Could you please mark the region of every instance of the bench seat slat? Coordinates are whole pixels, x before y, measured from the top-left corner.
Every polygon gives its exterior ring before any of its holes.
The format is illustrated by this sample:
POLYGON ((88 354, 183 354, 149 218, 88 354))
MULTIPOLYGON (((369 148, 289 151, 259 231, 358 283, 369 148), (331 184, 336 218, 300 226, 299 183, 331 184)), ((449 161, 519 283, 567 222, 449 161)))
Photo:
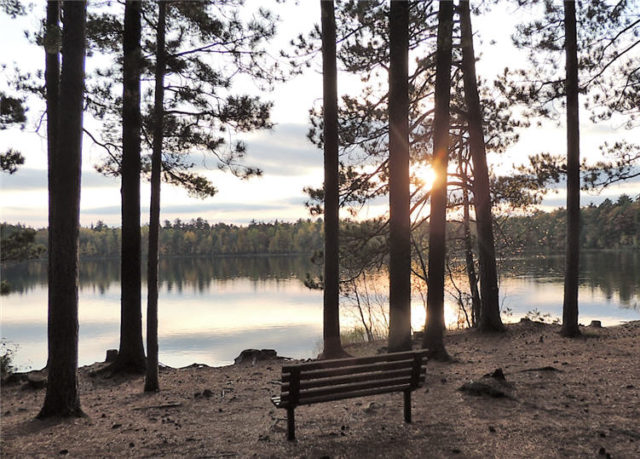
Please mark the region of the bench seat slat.
POLYGON ((374 356, 350 358, 341 359, 323 360, 292 365, 286 365, 282 367, 282 372, 286 373, 290 372, 291 368, 299 368, 303 372, 316 369, 326 369, 339 367, 359 365, 378 362, 390 362, 398 360, 402 360, 413 359, 414 354, 420 354, 423 356, 423 360, 426 361, 427 350, 423 350, 421 351, 411 351, 383 354, 374 356))
MULTIPOLYGON (((369 381, 392 378, 395 377, 404 377, 409 378, 412 374, 412 369, 408 368, 401 369, 383 372, 377 372, 361 373, 317 379, 308 379, 300 382, 300 390, 310 389, 316 387, 321 387, 352 383, 364 381, 369 381)), ((289 383, 284 383, 281 388, 282 392, 289 392, 289 383)), ((421 367, 421 374, 426 374, 426 367, 421 367)))
MULTIPOLYGON (((404 377, 390 378, 379 380, 358 382, 349 384, 345 384, 328 387, 323 387, 301 390, 298 398, 299 404, 303 404, 305 399, 314 398, 321 396, 334 394, 338 397, 351 392, 375 388, 395 387, 407 384, 413 389, 420 387, 424 384, 425 377, 423 376, 418 380, 418 384, 414 387, 411 383, 411 377, 404 377)), ((282 402, 289 402, 290 398, 288 393, 282 392, 281 399, 282 402)))
POLYGON ((411 384, 401 384, 403 385, 390 386, 365 389, 357 391, 326 395, 306 398, 300 401, 299 405, 305 405, 324 402, 340 400, 351 398, 395 392, 401 392, 412 389, 411 384))

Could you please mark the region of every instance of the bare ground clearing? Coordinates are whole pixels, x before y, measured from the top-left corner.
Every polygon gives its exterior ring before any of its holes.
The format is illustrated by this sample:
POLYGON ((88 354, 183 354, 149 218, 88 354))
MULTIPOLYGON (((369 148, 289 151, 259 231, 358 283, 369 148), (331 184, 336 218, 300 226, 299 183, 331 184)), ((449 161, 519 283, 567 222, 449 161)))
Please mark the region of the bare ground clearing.
MULTIPOLYGON (((74 457, 177 457, 497 457, 640 457, 640 321, 609 328, 582 328, 583 337, 570 340, 558 336, 559 326, 531 322, 509 325, 507 334, 483 336, 473 331, 450 332, 446 337, 447 347, 457 363, 429 362, 426 386, 413 394, 413 424, 403 424, 402 394, 391 394, 297 408, 297 442, 286 442, 286 412, 273 407, 268 397, 278 392, 281 362, 272 361, 215 368, 193 366, 182 369, 164 369, 160 375, 161 393, 143 394, 143 378, 90 376, 102 363, 80 369, 81 404, 88 417, 58 421, 34 419, 43 401, 44 389, 25 389, 22 383, 3 385, 1 396, 1 457, 49 457, 62 455, 74 457), (470 395, 457 389, 466 382, 478 379, 502 367, 513 399, 470 395)), ((353 346, 347 350, 354 355, 374 354, 384 343, 353 346)))

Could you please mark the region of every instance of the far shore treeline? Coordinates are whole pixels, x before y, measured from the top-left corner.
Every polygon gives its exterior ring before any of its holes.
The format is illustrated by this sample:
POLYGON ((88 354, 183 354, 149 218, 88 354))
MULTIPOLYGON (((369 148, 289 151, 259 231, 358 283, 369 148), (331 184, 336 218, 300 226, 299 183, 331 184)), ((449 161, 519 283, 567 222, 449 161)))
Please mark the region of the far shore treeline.
MULTIPOLYGON (((313 253, 322 250, 323 236, 322 220, 301 219, 293 223, 275 221, 271 223, 253 222, 245 226, 221 223, 211 224, 198 217, 187 222, 179 220, 165 221, 160 232, 160 256, 231 256, 254 255, 283 255, 313 253)), ((591 205, 582 208, 582 219, 581 246, 585 249, 640 249, 640 195, 634 199, 622 194, 615 202, 607 199, 597 206, 591 205)), ((498 217, 496 222, 497 246, 501 254, 528 252, 557 252, 563 250, 566 238, 566 209, 558 209, 551 212, 537 211, 529 215, 519 216, 498 217)), ((3 223, 0 225, 2 261, 15 261, 46 257, 47 230, 3 223)), ((99 221, 87 228, 81 228, 79 251, 80 257, 120 257, 121 228, 110 227, 99 221)), ((454 240, 462 237, 461 225, 451 222, 448 232, 448 239, 454 240)), ((344 222, 345 231, 366 223, 344 222)), ((147 247, 148 226, 142 229, 143 247, 147 247)), ((428 234, 428 226, 423 225, 414 232, 428 234)))

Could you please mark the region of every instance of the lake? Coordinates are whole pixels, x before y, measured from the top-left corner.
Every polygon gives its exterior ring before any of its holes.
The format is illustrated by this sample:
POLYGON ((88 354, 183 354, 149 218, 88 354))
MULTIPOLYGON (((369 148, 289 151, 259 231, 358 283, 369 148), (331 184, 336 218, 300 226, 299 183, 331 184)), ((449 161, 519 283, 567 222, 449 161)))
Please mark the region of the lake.
MULTIPOLYGON (((304 287, 305 273, 317 274, 320 269, 305 257, 245 257, 212 259, 196 258, 175 258, 160 260, 159 333, 160 363, 177 367, 197 362, 215 366, 229 364, 245 348, 273 348, 281 355, 297 358, 311 358, 321 350, 322 328, 322 292, 304 287)), ((44 367, 46 360, 47 288, 46 261, 32 261, 7 265, 2 270, 2 278, 12 284, 12 293, 1 297, 1 338, 17 346, 14 364, 21 369, 44 367)), ((592 320, 601 320, 604 326, 640 319, 640 252, 603 252, 583 254, 580 281, 580 323, 587 324, 592 320)), ((104 360, 106 349, 118 348, 120 308, 119 260, 81 260, 79 282, 79 365, 85 365, 104 360)), ((562 316, 563 282, 563 256, 523 256, 500 260, 500 290, 504 321, 514 323, 529 312, 550 322, 562 316)), ((426 313, 418 294, 413 301, 413 326, 416 330, 422 326, 426 313)), ((352 329, 359 321, 355 308, 348 305, 342 313, 342 329, 352 329)), ((447 294, 447 322, 453 327, 458 316, 454 298, 447 294)), ((143 319, 146 314, 146 283, 143 281, 143 319)))

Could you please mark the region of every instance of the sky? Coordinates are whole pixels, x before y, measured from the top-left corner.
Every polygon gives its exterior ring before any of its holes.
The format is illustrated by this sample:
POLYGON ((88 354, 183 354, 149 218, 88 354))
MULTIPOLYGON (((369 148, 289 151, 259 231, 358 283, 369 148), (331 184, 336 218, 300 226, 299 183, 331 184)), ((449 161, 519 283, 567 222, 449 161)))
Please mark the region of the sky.
MULTIPOLYGON (((309 109, 322 99, 322 84, 319 60, 304 74, 276 87, 273 92, 263 94, 264 98, 273 101, 272 119, 276 124, 274 130, 256 132, 243 136, 248 146, 245 164, 260 167, 264 172, 264 176, 244 181, 218 171, 214 164, 198 161, 198 170, 210 178, 219 191, 214 197, 203 199, 189 197, 186 192, 176 187, 163 185, 161 220, 202 218, 212 222, 223 222, 243 225, 253 221, 290 221, 310 216, 304 205, 306 197, 302 189, 306 186, 320 187, 323 179, 322 152, 309 142, 306 136, 309 126, 309 109)), ((47 223, 46 138, 34 131, 44 107, 41 102, 31 101, 29 105, 29 121, 24 130, 10 129, 0 132, 0 152, 12 146, 25 154, 26 162, 14 175, 0 174, 0 221, 43 227, 47 223)), ((101 176, 93 167, 102 157, 101 149, 85 138, 83 150, 83 166, 81 208, 81 224, 87 226, 100 220, 112 226, 120 225, 120 204, 119 179, 101 176)), ((516 51, 509 42, 515 13, 508 5, 494 8, 490 16, 476 19, 474 26, 481 34, 485 46, 476 41, 477 52, 483 51, 478 66, 478 75, 487 80, 506 66, 525 65, 524 53, 516 51)), ((0 88, 6 87, 9 70, 14 64, 23 70, 33 70, 44 66, 44 54, 41 49, 27 44, 23 34, 25 27, 33 28, 44 9, 42 2, 42 8, 27 18, 13 20, 4 15, 0 15, 0 42, 4 43, 0 63, 7 66, 0 76, 0 88)), ((496 167, 504 169, 523 162, 529 154, 544 152, 564 154, 566 142, 564 127, 545 121, 542 126, 520 130, 521 140, 499 158, 490 158, 496 167)), ((274 45, 274 53, 298 33, 308 31, 320 20, 319 2, 305 0, 296 5, 289 3, 276 7, 281 18, 280 33, 274 45)), ((606 140, 611 141, 622 139, 640 141, 638 130, 630 131, 613 122, 593 126, 582 113, 581 144, 583 157, 597 158, 597 146, 606 140)), ((582 204, 598 203, 608 197, 614 199, 623 192, 632 196, 640 195, 640 180, 610 188, 599 194, 582 194, 582 204)), ((548 195, 541 207, 546 210, 565 205, 566 193, 561 185, 555 192, 548 195)), ((387 204, 383 198, 363 208, 359 218, 368 218, 386 212, 387 204)), ((338 83, 340 94, 359 90, 352 78, 341 72, 338 83)), ((142 222, 148 221, 150 192, 148 183, 142 182, 142 222)), ((85 116, 85 122, 91 127, 92 120, 85 116)))

